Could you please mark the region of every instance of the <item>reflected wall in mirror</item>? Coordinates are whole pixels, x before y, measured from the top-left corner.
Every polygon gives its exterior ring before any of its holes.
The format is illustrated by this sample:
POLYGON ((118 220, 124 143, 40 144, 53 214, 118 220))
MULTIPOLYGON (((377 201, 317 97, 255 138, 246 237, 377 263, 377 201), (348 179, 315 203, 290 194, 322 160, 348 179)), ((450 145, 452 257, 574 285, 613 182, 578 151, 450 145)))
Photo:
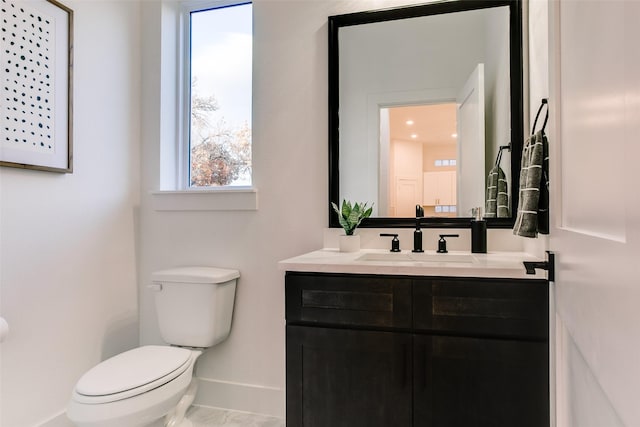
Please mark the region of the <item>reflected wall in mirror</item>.
MULTIPOLYGON (((510 172, 519 170, 522 136, 522 64, 520 3, 515 1, 467 1, 463 0, 330 17, 329 87, 330 127, 330 201, 337 202, 342 199, 375 202, 374 217, 367 220, 362 226, 412 226, 416 205, 424 206, 427 226, 467 226, 471 208, 486 205, 486 179, 499 153, 499 147, 512 143, 512 153, 503 153, 500 165, 507 176, 511 206, 517 206, 517 175, 510 172)), ((489 219, 489 227, 510 227, 513 223, 513 218, 489 219)), ((336 225, 330 214, 330 227, 336 225)))

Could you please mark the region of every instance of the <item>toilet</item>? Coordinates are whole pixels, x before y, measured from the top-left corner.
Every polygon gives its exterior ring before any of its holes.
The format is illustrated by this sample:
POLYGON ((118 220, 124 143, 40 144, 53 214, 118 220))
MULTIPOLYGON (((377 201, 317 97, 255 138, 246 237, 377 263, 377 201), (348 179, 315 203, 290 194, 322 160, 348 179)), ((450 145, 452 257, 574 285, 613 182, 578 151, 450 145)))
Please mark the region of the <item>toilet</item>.
POLYGON ((230 332, 237 280, 240 274, 237 270, 208 267, 182 267, 153 273, 149 287, 154 293, 160 332, 164 341, 170 345, 146 345, 117 355, 102 362, 85 373, 76 384, 67 411, 68 418, 78 427, 127 427, 150 426, 187 427, 191 425, 184 415, 194 399, 197 391, 197 379, 193 377, 195 363, 202 352, 226 339, 230 332))

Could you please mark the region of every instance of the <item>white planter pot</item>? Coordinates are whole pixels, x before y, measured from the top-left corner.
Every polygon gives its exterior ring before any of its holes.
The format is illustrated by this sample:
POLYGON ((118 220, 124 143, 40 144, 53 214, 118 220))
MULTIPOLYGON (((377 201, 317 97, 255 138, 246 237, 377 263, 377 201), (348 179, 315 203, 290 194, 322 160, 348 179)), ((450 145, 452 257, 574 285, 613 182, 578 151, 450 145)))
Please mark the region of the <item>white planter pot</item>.
POLYGON ((339 248, 340 252, 356 252, 360 250, 360 235, 339 235, 339 248))

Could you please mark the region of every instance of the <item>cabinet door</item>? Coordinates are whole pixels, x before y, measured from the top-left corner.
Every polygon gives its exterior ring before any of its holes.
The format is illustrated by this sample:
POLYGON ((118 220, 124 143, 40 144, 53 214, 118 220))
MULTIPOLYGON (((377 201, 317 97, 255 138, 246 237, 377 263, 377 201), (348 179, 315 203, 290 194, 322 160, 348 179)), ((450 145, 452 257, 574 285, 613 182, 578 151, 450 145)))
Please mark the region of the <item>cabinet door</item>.
POLYGON ((456 171, 445 171, 440 173, 439 182, 440 188, 440 192, 439 205, 456 205, 456 171))
POLYGON ((424 172, 423 193, 423 205, 434 206, 438 204, 439 193, 439 189, 438 172, 424 172))
POLYGON ((421 427, 540 427, 549 426, 548 349, 547 343, 443 336, 414 335, 414 427, 421 427))
POLYGON ((287 326, 287 367, 286 394, 287 406, 286 413, 287 427, 407 427, 411 425, 412 375, 411 334, 400 333, 348 330, 298 326, 287 326))
POLYGON ((456 171, 441 171, 437 172, 424 172, 423 197, 423 205, 429 206, 442 205, 456 205, 456 171))

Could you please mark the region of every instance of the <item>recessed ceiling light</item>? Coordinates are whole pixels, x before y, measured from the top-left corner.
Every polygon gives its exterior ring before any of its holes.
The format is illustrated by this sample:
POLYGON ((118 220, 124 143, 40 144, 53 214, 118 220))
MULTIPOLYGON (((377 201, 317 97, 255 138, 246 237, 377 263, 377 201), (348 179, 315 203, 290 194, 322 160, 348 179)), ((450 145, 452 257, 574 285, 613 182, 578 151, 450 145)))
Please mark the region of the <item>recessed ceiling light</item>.
POLYGON ((408 120, 404 123, 406 123, 406 125, 413 125, 414 123, 414 121, 412 120, 408 120))
POLYGON ((415 139, 419 136, 417 134, 411 134, 411 138, 415 139))
POLYGON ((458 134, 457 136, 457 133, 454 133, 452 134, 451 135, 452 138, 457 138, 458 134))

